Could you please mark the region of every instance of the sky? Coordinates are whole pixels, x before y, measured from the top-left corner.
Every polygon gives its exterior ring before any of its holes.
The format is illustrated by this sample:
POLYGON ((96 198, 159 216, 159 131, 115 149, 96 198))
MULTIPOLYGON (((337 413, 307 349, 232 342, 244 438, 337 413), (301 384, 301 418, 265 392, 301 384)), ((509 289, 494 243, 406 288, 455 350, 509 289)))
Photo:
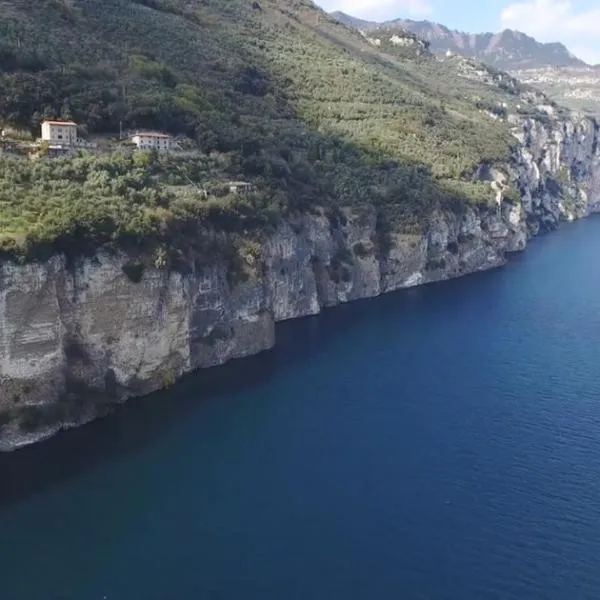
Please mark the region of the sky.
POLYGON ((341 10, 354 16, 370 20, 383 20, 401 17, 417 19, 425 18, 458 30, 471 32, 498 31, 508 28, 522 31, 543 42, 562 41, 571 51, 584 60, 593 64, 600 64, 600 0, 518 0, 513 2, 507 0, 315 0, 326 11, 341 10))

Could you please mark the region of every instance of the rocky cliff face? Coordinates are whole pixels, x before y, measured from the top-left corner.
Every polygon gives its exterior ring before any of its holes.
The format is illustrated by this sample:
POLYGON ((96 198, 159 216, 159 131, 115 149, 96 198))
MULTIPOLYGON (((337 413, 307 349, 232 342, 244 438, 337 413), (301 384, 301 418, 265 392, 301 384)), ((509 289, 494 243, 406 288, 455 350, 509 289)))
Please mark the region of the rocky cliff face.
POLYGON ((578 116, 567 119, 553 117, 553 109, 548 106, 545 118, 513 118, 514 134, 522 144, 513 168, 530 231, 535 234, 541 229, 546 230, 555 228, 560 219, 571 220, 584 217, 600 209, 600 126, 596 120, 578 116))
POLYGON ((382 237, 374 209, 344 210, 333 219, 322 213, 306 215, 296 222, 285 223, 263 240, 260 260, 248 265, 249 276, 243 281, 232 280, 226 263, 216 263, 208 267, 192 266, 184 273, 148 268, 136 277, 126 273, 129 256, 104 252, 73 265, 59 255, 44 263, 19 266, 8 262, 0 265, 0 449, 7 450, 48 437, 61 429, 79 425, 107 412, 116 403, 166 387, 188 372, 259 352, 275 345, 275 322, 318 313, 324 307, 502 265, 508 253, 523 250, 530 235, 556 227, 559 222, 585 216, 600 206, 600 131, 596 122, 581 118, 563 119, 548 115, 544 120, 513 118, 514 133, 522 142, 507 175, 519 184, 522 201, 503 198, 505 176, 483 165, 477 176, 495 188, 498 202, 493 206, 464 208, 459 212, 437 211, 421 236, 392 233, 382 237))

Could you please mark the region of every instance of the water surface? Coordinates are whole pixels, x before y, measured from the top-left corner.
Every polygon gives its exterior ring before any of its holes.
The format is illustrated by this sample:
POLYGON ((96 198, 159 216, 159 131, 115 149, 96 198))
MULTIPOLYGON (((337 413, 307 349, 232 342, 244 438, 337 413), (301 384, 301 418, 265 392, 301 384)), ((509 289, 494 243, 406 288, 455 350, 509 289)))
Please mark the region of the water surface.
POLYGON ((12 455, 0 455, 0 598, 4 600, 371 599, 598 599, 600 591, 600 219, 591 219, 537 240, 507 268, 350 305, 279 327, 277 350, 190 378, 168 392, 130 402, 112 417, 12 455))

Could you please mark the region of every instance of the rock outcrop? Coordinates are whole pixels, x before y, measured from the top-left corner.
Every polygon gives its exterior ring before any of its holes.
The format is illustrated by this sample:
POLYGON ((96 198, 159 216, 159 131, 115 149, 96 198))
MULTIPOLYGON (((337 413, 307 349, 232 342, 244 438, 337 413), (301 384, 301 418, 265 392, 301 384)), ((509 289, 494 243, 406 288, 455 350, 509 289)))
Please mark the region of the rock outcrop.
POLYGON ((514 134, 521 143, 514 169, 523 206, 532 233, 555 228, 560 220, 574 220, 598 211, 600 204, 600 125, 593 119, 575 115, 567 119, 554 117, 552 108, 547 107, 544 118, 513 118, 514 134))
POLYGON ((375 208, 342 209, 334 220, 324 212, 305 215, 294 223, 283 223, 263 240, 260 259, 248 265, 247 277, 235 280, 225 260, 205 267, 193 264, 184 272, 148 267, 134 276, 126 266, 132 261, 127 255, 103 252, 70 265, 61 255, 44 262, 21 265, 6 262, 0 266, 0 449, 7 450, 43 439, 64 428, 79 425, 107 412, 116 403, 169 386, 185 373, 260 352, 275 345, 275 324, 279 321, 315 314, 325 307, 503 265, 508 253, 524 250, 529 236, 556 227, 560 221, 584 217, 600 207, 600 131, 596 122, 582 117, 564 118, 548 114, 542 119, 514 117, 512 126, 521 143, 505 176, 484 166, 476 176, 489 180, 499 196, 496 205, 463 207, 456 211, 440 209, 432 215, 422 235, 379 232, 375 208), (504 197, 504 177, 516 182, 522 199, 504 197))

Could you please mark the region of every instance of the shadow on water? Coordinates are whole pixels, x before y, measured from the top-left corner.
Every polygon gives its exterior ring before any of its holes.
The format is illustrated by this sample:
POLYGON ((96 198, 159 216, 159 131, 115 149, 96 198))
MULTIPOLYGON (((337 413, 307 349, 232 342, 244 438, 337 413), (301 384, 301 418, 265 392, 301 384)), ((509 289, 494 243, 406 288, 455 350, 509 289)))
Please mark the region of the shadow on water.
POLYGON ((286 369, 303 361, 332 342, 343 332, 368 320, 386 320, 392 318, 411 318, 415 310, 428 312, 434 310, 448 309, 448 303, 458 302, 471 292, 476 293, 485 278, 494 277, 494 272, 484 272, 457 280, 437 283, 392 293, 372 299, 358 301, 326 310, 320 315, 277 324, 277 344, 275 349, 222 366, 200 371, 187 376, 171 389, 129 402, 117 408, 113 414, 80 428, 64 432, 47 441, 12 453, 0 454, 0 508, 18 503, 30 496, 81 474, 105 462, 140 450, 164 434, 168 427, 173 427, 184 420, 197 405, 199 400, 206 403, 218 402, 226 395, 242 392, 263 384, 286 369))

